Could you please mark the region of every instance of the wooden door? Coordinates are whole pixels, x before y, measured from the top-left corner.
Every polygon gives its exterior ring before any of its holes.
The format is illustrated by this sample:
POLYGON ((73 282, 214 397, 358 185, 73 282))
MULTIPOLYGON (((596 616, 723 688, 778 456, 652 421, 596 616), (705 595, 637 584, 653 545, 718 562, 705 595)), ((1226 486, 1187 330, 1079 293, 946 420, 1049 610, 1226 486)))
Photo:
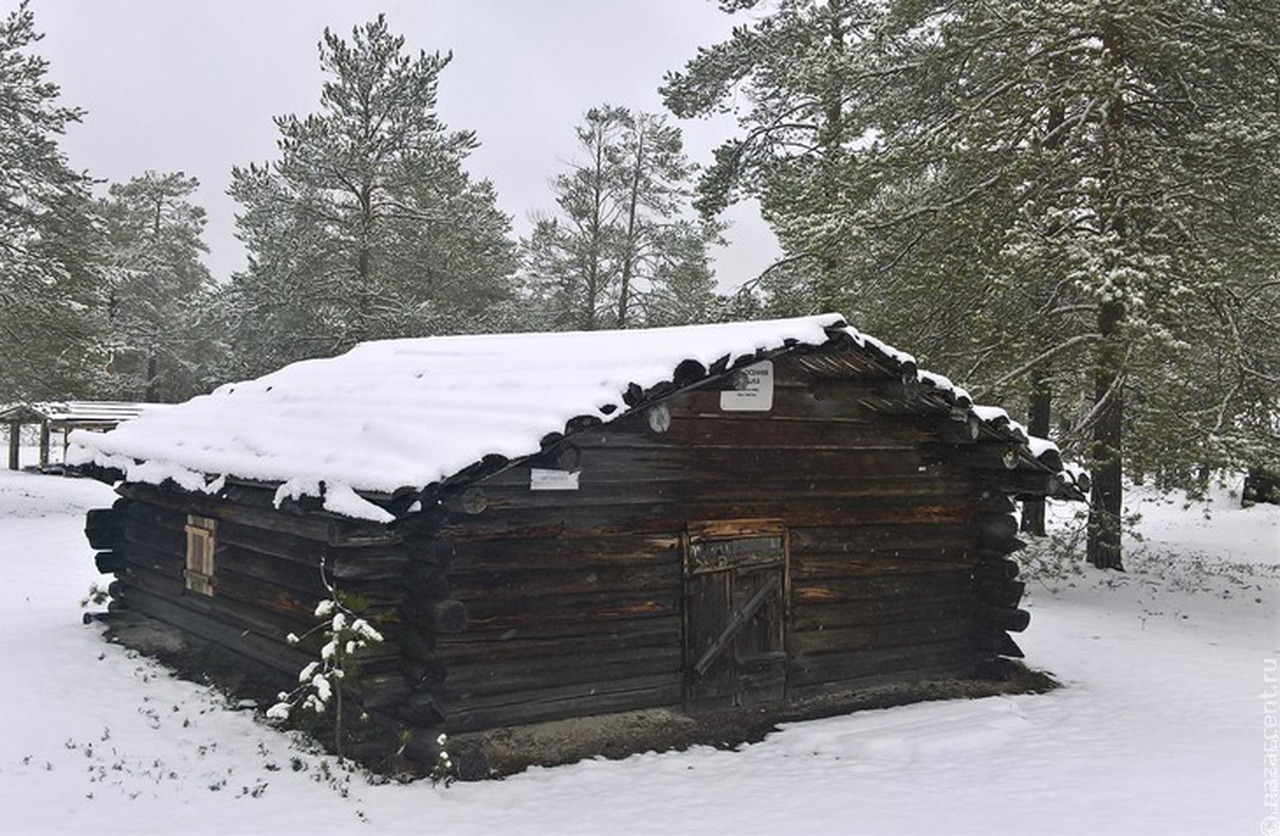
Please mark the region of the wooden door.
POLYGON ((690 708, 709 709, 726 708, 784 700, 786 693, 786 636, 788 573, 786 532, 781 522, 762 520, 706 522, 689 526, 685 565, 685 645, 686 703, 690 708))

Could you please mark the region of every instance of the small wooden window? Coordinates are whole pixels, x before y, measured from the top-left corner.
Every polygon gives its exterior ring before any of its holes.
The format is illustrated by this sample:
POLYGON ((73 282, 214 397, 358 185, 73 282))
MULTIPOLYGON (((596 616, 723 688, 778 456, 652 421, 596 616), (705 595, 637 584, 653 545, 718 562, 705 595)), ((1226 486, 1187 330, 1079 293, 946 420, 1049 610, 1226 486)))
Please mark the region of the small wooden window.
POLYGON ((186 589, 195 593, 210 596, 214 595, 215 579, 215 534, 217 521, 211 518, 194 515, 188 515, 186 527, 186 565, 184 576, 186 589))

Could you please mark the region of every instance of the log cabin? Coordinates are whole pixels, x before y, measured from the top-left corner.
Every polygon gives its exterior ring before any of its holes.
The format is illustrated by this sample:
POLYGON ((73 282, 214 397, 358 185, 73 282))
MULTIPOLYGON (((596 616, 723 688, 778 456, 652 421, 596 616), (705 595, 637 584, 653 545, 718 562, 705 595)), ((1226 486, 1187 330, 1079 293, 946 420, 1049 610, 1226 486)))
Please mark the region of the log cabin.
MULTIPOLYGON (((316 652, 285 640, 310 628, 327 580, 364 602, 387 640, 367 650, 347 699, 379 730, 370 743, 430 762, 437 733, 476 742, 477 774, 504 767, 490 745, 499 732, 592 717, 774 717, 803 704, 833 705, 871 689, 950 679, 1007 676, 1020 650, 1009 634, 1028 627, 1012 551, 1018 547, 1015 500, 1076 495, 1054 444, 1030 437, 999 408, 975 406, 963 389, 832 316, 634 331, 443 337, 370 342, 337 357, 300 362, 98 434, 74 436, 73 458, 118 488, 114 506, 89 512, 86 530, 100 570, 112 574, 110 611, 157 620, 287 685, 316 652)), ((654 748, 660 730, 621 744, 626 752, 654 748)))

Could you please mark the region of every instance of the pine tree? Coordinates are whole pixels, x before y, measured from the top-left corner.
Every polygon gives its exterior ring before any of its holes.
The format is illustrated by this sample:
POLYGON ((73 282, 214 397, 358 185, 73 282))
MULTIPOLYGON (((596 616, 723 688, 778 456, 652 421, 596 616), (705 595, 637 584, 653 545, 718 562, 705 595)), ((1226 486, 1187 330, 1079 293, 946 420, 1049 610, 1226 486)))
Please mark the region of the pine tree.
POLYGON ((913 0, 861 5, 793 1, 733 36, 737 47, 706 50, 667 85, 668 100, 678 112, 703 110, 725 100, 733 84, 750 84, 751 99, 779 103, 747 115, 746 137, 720 156, 733 183, 759 191, 790 258, 834 251, 842 294, 806 275, 808 299, 845 298, 864 326, 892 340, 907 338, 924 362, 941 361, 980 394, 1028 405, 1034 432, 1045 433, 1053 410, 1094 470, 1089 560, 1119 569, 1122 462, 1186 485, 1191 473, 1235 464, 1268 441, 1256 428, 1275 423, 1275 363, 1274 288, 1280 46, 1275 15, 1258 6, 1197 0, 1090 0, 955 4, 913 0), (784 34, 809 68, 830 60, 828 79, 841 79, 840 151, 827 149, 813 72, 793 81, 776 70, 771 51, 745 46, 784 34), (792 120, 816 138, 795 154, 780 154, 776 169, 815 172, 809 179, 776 177, 767 158, 746 153, 792 120), (822 171, 834 172, 841 189, 822 191, 822 171), (833 40, 833 20, 860 24, 840 29, 855 36, 833 40))
POLYGON ((608 105, 591 109, 576 132, 582 159, 552 181, 559 212, 537 218, 532 235, 523 242, 524 272, 539 320, 534 327, 589 329, 703 321, 710 316, 715 300, 707 246, 718 238, 720 226, 709 222, 697 222, 685 217, 692 171, 683 152, 680 132, 657 116, 608 105))
POLYGON ((90 178, 70 169, 56 138, 84 115, 79 109, 58 105, 59 88, 46 79, 48 63, 30 50, 39 39, 28 4, 24 2, 0 23, 0 352, 6 360, 0 366, 0 401, 79 395, 90 387, 102 360, 97 340, 95 315, 102 297, 96 259, 100 242, 94 226, 90 178))
POLYGON ((509 219, 497 210, 491 184, 471 181, 462 164, 478 142, 470 131, 449 131, 436 114, 438 78, 452 56, 435 53, 404 54, 404 38, 391 34, 383 17, 353 30, 349 42, 326 29, 318 51, 326 77, 317 114, 278 116, 280 159, 234 169, 231 192, 244 209, 237 219, 240 236, 249 251, 250 265, 225 296, 248 372, 304 357, 335 353, 363 339, 456 332, 494 325, 502 305, 510 298, 515 244, 508 240, 509 219))
POLYGON ((162 174, 150 171, 123 184, 113 184, 99 208, 107 232, 107 271, 110 281, 107 308, 108 341, 113 354, 109 368, 114 373, 109 394, 123 400, 178 401, 199 393, 213 382, 205 376, 206 351, 199 326, 214 291, 213 279, 199 257, 208 250, 201 237, 205 223, 205 211, 189 201, 199 182, 180 173, 162 174))
POLYGON ((783 0, 771 5, 758 0, 721 0, 720 7, 728 13, 754 12, 752 21, 735 27, 729 40, 701 50, 682 71, 669 73, 661 90, 666 105, 678 118, 696 118, 731 112, 737 115, 741 134, 714 150, 714 163, 701 175, 697 208, 709 218, 743 197, 757 198, 783 249, 785 268, 768 276, 773 287, 786 277, 798 280, 781 295, 789 300, 780 311, 801 312, 846 308, 850 296, 846 284, 851 243, 863 237, 855 218, 832 208, 858 202, 850 193, 864 190, 868 184, 849 174, 850 152, 865 137, 868 126, 858 104, 872 95, 874 70, 860 64, 863 54, 854 48, 871 37, 877 3, 860 0, 783 0))

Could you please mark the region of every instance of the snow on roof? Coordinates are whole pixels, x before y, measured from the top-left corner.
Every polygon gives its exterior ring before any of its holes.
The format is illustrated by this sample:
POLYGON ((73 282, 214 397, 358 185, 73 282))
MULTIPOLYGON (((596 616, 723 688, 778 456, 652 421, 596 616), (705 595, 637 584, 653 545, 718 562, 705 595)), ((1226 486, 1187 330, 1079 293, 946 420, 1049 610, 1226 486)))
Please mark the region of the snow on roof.
MULTIPOLYGON (((728 355, 732 360, 796 343, 819 345, 828 341, 828 328, 843 326, 842 316, 831 314, 793 319, 640 330, 437 337, 369 342, 336 357, 298 362, 255 380, 226 385, 171 409, 147 413, 104 434, 73 433, 69 461, 119 469, 127 480, 159 484, 169 478, 188 490, 219 491, 225 476, 281 484, 276 499, 323 493, 328 511, 387 522, 389 514, 355 492, 391 493, 405 487, 420 488, 450 476, 492 453, 512 459, 537 452, 540 440, 576 416, 618 414, 626 410, 622 396, 632 383, 645 389, 670 379, 677 365, 689 358, 708 366, 728 355)), ((854 341, 914 370, 914 358, 846 328, 854 341)), ((959 394, 943 376, 931 375, 932 385, 959 394)))
POLYGON ((53 402, 19 403, 0 409, 0 420, 47 421, 66 424, 114 424, 135 418, 147 411, 166 408, 172 404, 142 403, 110 401, 57 401, 53 402))
POLYGON ((70 423, 115 423, 134 419, 147 412, 171 408, 173 404, 123 402, 106 401, 67 401, 54 403, 35 405, 48 415, 50 421, 70 423))

